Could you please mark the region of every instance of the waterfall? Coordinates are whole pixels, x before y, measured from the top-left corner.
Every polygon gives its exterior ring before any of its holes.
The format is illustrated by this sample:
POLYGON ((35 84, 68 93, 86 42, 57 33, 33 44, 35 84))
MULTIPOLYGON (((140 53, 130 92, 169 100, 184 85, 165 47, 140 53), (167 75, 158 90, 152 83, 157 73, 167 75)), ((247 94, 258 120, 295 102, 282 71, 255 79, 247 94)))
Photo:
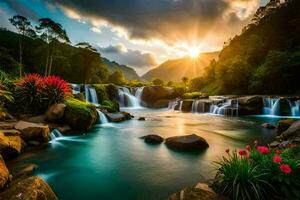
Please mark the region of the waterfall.
POLYGON ((80 88, 81 88, 80 84, 71 84, 72 88, 72 94, 76 94, 80 93, 80 88))
POLYGON ((141 103, 141 98, 143 90, 144 87, 141 87, 136 90, 135 95, 133 95, 127 87, 120 87, 118 90, 119 102, 121 107, 133 108, 137 109, 138 108, 142 108, 141 103))
POLYGON ((101 124, 105 124, 109 123, 107 118, 105 114, 99 110, 97 110, 99 116, 98 123, 101 124))
POLYGON ((291 112, 292 116, 300 116, 300 100, 298 100, 292 103, 294 104, 291 106, 291 112))
POLYGON ((180 101, 179 110, 180 111, 182 111, 182 107, 183 101, 180 101))
POLYGON ((98 100, 97 94, 95 88, 93 88, 87 85, 85 85, 85 91, 86 101, 96 105, 99 105, 98 100))
POLYGON ((168 110, 175 110, 175 108, 178 104, 178 99, 176 100, 170 101, 168 105, 168 110))
POLYGON ((54 140, 60 137, 62 137, 64 136, 60 133, 61 132, 56 129, 52 130, 54 131, 51 131, 50 135, 50 139, 53 140, 54 140))
POLYGON ((198 112, 198 108, 199 106, 200 100, 195 100, 197 101, 193 101, 192 106, 192 113, 197 113, 198 112))
POLYGON ((238 116, 238 102, 237 100, 227 99, 226 101, 218 105, 212 104, 210 107, 210 113, 215 114, 229 116, 238 116))

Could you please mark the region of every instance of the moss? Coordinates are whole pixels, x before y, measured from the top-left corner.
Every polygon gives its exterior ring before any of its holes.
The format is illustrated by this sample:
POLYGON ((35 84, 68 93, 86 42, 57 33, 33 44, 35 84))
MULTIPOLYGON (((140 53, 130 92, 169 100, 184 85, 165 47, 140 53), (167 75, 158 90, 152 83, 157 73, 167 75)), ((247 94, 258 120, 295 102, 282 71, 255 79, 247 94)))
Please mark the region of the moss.
POLYGON ((101 108, 102 109, 104 109, 108 111, 109 112, 118 112, 119 110, 119 103, 117 101, 113 100, 106 100, 102 103, 101 108))
POLYGON ((198 92, 192 92, 190 93, 186 93, 183 95, 183 99, 196 99, 204 95, 202 94, 204 93, 198 92))
POLYGON ((89 103, 85 102, 75 99, 69 99, 65 101, 66 107, 66 108, 64 116, 65 121, 74 129, 81 130, 86 130, 90 128, 97 121, 98 117, 97 111, 95 106, 89 103))
POLYGON ((85 95, 83 93, 79 93, 74 95, 73 95, 75 99, 82 101, 85 101, 85 95))
POLYGON ((108 100, 108 96, 106 91, 106 87, 105 84, 93 84, 94 89, 95 88, 97 95, 99 103, 101 104, 106 100, 108 100))

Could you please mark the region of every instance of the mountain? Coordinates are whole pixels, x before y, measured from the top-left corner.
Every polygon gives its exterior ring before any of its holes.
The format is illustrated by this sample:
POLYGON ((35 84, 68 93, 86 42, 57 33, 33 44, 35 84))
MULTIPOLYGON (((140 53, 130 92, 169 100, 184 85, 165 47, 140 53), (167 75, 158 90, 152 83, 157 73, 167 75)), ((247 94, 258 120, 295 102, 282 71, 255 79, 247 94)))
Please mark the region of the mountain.
POLYGON ((236 36, 226 44, 220 53, 218 61, 211 63, 202 77, 203 81, 202 88, 198 89, 204 92, 219 94, 300 94, 300 87, 299 83, 300 73, 300 2, 299 0, 271 0, 266 6, 258 9, 251 23, 245 27, 241 34, 236 36))
POLYGON ((203 53, 197 58, 185 57, 177 59, 171 60, 169 60, 163 63, 157 67, 149 71, 144 75, 141 77, 146 80, 150 80, 153 78, 160 78, 164 80, 176 81, 180 81, 183 76, 187 76, 185 77, 192 78, 197 77, 203 74, 204 70, 205 67, 209 65, 210 61, 217 58, 219 53, 220 52, 212 52, 208 53, 203 53))
POLYGON ((121 65, 113 61, 111 61, 107 59, 102 57, 102 61, 104 64, 108 69, 109 73, 111 73, 117 70, 121 70, 122 71, 124 75, 127 80, 140 80, 140 78, 134 69, 131 68, 125 65, 121 65))

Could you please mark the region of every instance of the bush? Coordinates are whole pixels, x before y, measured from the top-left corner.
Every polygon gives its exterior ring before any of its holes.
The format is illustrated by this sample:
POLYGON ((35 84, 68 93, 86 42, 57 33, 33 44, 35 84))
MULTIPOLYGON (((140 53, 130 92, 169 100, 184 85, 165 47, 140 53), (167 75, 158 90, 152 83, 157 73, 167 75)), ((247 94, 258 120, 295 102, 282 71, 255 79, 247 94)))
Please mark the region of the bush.
POLYGON ((16 85, 16 89, 15 98, 19 105, 22 105, 23 109, 23 111, 27 112, 31 111, 35 112, 39 110, 39 109, 42 104, 42 99, 41 95, 43 87, 43 83, 42 78, 40 75, 34 74, 29 74, 16 80, 15 85, 16 85))
POLYGON ((152 84, 156 86, 163 86, 164 85, 164 81, 162 79, 158 78, 154 78, 152 81, 152 84))
POLYGON ((108 111, 109 112, 116 112, 120 111, 119 107, 119 103, 117 101, 113 100, 106 100, 102 103, 101 108, 102 109, 104 109, 108 111))
POLYGON ((183 99, 196 99, 204 95, 202 94, 204 93, 198 92, 190 92, 192 93, 187 93, 183 94, 183 99))
POLYGON ((43 88, 42 86, 43 100, 44 102, 45 100, 46 105, 49 106, 53 104, 60 103, 64 101, 67 98, 71 96, 72 96, 71 89, 68 83, 59 77, 55 76, 49 76, 42 79, 43 88))
POLYGON ((300 162, 296 156, 300 152, 298 147, 294 145, 287 147, 282 147, 271 149, 265 146, 258 146, 252 147, 247 145, 245 150, 239 150, 239 156, 235 150, 231 153, 227 150, 227 157, 223 156, 220 162, 216 162, 218 169, 215 179, 214 187, 217 191, 233 199, 265 199, 267 195, 273 194, 271 198, 278 195, 282 198, 293 199, 300 199, 300 173, 299 168, 300 162))
MULTIPOLYGON (((11 92, 7 91, 6 86, 5 88, 4 84, 2 84, 1 80, 0 82, 0 115, 3 115, 1 113, 2 113, 6 110, 4 110, 4 105, 7 101, 8 102, 12 103, 14 100, 14 99, 11 92)), ((1 119, 1 116, 0 117, 1 119)))

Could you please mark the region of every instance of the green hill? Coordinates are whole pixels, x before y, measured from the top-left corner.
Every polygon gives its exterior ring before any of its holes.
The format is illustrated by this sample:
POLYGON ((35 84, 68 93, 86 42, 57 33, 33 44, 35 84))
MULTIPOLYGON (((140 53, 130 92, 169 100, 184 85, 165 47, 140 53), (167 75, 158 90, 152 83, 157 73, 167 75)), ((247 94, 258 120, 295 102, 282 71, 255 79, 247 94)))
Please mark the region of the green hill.
POLYGON ((179 59, 169 60, 163 63, 157 67, 149 71, 144 75, 141 77, 146 80, 150 80, 153 78, 160 78, 164 80, 173 81, 180 81, 183 76, 190 77, 188 78, 193 78, 202 75, 204 71, 204 68, 209 65, 210 61, 217 58, 219 52, 213 52, 209 53, 203 53, 197 58, 184 57, 179 59))

